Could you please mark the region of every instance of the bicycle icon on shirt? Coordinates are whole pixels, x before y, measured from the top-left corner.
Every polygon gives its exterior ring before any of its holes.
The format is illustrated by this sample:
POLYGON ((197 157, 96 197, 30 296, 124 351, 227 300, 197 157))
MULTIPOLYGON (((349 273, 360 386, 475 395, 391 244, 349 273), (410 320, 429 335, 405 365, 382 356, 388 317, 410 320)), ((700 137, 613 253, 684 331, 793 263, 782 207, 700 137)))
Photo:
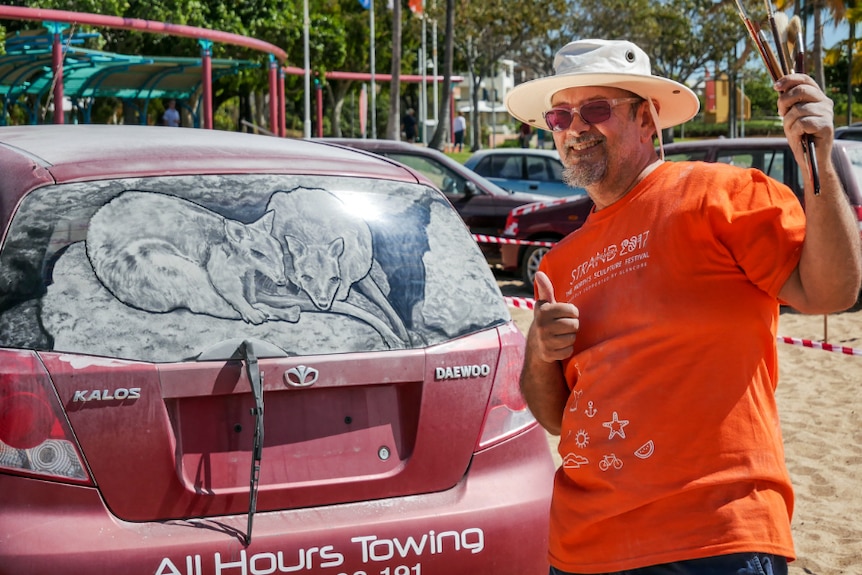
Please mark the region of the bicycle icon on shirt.
POLYGON ((599 466, 602 471, 607 471, 611 467, 617 470, 621 469, 623 466, 623 461, 618 458, 613 452, 611 454, 603 456, 602 460, 599 462, 599 466))

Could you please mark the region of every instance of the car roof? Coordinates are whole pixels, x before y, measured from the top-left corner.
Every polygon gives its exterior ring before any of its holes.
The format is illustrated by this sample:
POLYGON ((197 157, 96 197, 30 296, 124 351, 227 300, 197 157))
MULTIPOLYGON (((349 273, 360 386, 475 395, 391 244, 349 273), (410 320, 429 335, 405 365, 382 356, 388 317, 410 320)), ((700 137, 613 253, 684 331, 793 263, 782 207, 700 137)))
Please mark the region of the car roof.
POLYGON ((0 127, 0 159, 5 171, 0 183, 0 217, 5 219, 26 191, 44 184, 161 174, 227 174, 231 173, 336 174, 342 176, 367 176, 398 181, 430 183, 425 177, 410 169, 381 157, 355 150, 300 140, 225 131, 182 128, 182 132, 162 127, 148 126, 81 125, 41 125, 31 126, 0 127))
POLYGON ((489 155, 511 154, 530 155, 549 157, 560 160, 558 152, 555 150, 550 150, 534 148, 517 148, 507 147, 505 148, 499 148, 478 150, 470 157, 475 157, 489 155))
POLYGON ((303 173, 332 173, 336 164, 339 175, 367 175, 415 182, 417 178, 410 171, 374 156, 370 156, 347 149, 321 145, 307 141, 216 130, 184 129, 179 133, 161 127, 96 125, 43 125, 0 128, 0 147, 8 153, 17 152, 51 172, 56 181, 77 180, 110 175, 158 173, 169 171, 181 173, 203 172, 210 173, 248 172, 303 173))
POLYGON ((739 148, 742 144, 746 147, 764 147, 787 146, 787 139, 783 137, 748 137, 744 138, 713 138, 701 140, 693 140, 682 142, 664 143, 664 148, 666 152, 682 148, 687 149, 705 147, 718 149, 729 148, 739 148))
POLYGON ((515 192, 505 189, 453 159, 437 149, 396 140, 367 139, 353 138, 322 138, 315 141, 331 144, 341 145, 376 153, 396 153, 408 155, 422 155, 432 157, 453 171, 472 181, 487 193, 493 196, 501 196, 505 197, 520 196, 525 201, 530 201, 543 197, 539 194, 534 194, 526 192, 515 192))
POLYGON ((392 151, 440 153, 437 149, 431 148, 397 140, 387 139, 357 138, 322 138, 311 140, 326 143, 331 143, 353 147, 360 147, 366 150, 383 150, 392 151))

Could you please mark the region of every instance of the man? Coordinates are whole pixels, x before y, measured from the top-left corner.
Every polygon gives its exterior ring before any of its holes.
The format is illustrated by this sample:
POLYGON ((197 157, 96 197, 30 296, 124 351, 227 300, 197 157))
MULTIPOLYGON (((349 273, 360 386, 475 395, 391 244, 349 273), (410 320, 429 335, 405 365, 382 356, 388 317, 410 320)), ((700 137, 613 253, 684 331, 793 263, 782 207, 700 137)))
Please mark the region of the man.
POLYGON ((413 108, 409 108, 402 121, 402 130, 404 134, 405 141, 412 143, 414 143, 417 135, 417 121, 415 115, 415 111, 413 108))
POLYGON ((180 127, 180 116, 179 112, 176 108, 176 102, 173 98, 168 101, 168 106, 165 110, 163 116, 163 122, 165 126, 172 127, 180 127))
POLYGON ((531 125, 523 121, 519 127, 518 140, 519 138, 519 144, 521 148, 529 148, 530 141, 532 136, 532 130, 531 125))
POLYGON ((651 75, 647 54, 630 42, 587 40, 569 43, 555 55, 555 75, 521 84, 509 93, 506 103, 514 118, 552 131, 568 184, 585 187, 596 205, 583 226, 545 255, 535 281, 537 300, 521 378, 522 391, 537 421, 560 438, 561 467, 556 474, 550 521, 550 573, 781 575, 794 555, 790 526, 793 494, 785 464, 774 391, 777 383, 776 331, 780 301, 806 313, 828 313, 851 307, 859 293, 862 269, 858 228, 831 161, 833 130, 832 104, 809 77, 797 73, 783 78, 774 86, 779 92, 778 109, 798 164, 806 166, 801 143, 804 133, 814 138, 822 190, 816 196, 809 178, 805 185, 805 212, 788 188, 758 172, 719 164, 661 161, 652 141, 665 128, 685 122, 698 113, 698 99, 685 85, 651 75))
POLYGON ((460 112, 454 121, 454 126, 453 130, 454 134, 454 150, 459 152, 463 151, 464 136, 466 129, 466 119, 460 112))

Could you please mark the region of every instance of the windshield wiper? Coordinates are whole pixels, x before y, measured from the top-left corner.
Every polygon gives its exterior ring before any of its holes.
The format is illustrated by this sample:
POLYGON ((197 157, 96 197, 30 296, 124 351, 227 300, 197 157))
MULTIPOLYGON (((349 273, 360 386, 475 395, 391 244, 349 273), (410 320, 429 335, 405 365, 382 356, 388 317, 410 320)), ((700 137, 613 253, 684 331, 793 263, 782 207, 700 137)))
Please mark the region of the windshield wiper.
POLYGON ((255 417, 255 422, 250 477, 250 486, 248 518, 246 540, 246 546, 250 545, 251 540, 254 515, 256 511, 260 469, 264 436, 264 411, 262 378, 252 342, 245 339, 238 348, 238 352, 245 361, 247 374, 254 397, 255 407, 250 410, 255 417))

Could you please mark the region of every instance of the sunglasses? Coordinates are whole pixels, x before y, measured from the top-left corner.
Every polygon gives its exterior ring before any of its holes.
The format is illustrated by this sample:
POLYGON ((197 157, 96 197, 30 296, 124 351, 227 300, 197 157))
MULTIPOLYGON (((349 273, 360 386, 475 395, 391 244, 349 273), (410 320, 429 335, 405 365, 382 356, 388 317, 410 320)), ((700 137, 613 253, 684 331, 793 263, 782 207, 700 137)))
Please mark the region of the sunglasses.
POLYGON ((580 115, 583 122, 589 125, 599 124, 606 121, 610 118, 612 108, 619 105, 644 101, 640 98, 629 97, 606 100, 597 100, 589 102, 580 107, 555 107, 543 113, 544 118, 550 130, 556 132, 565 130, 569 128, 576 114, 580 115))

